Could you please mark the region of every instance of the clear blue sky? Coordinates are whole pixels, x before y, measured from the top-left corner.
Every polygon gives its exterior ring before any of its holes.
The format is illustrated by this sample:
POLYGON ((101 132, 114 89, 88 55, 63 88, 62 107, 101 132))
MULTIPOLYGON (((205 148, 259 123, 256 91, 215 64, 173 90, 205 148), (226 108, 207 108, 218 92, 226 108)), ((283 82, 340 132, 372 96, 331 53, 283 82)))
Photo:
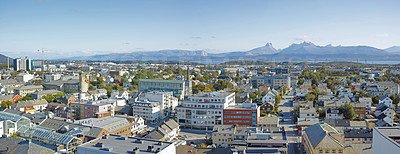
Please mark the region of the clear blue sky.
POLYGON ((288 1, 276 0, 200 0, 196 1, 188 0, 175 1, 171 0, 142 0, 138 1, 128 0, 124 1, 96 0, 75 1, 71 0, 33 0, 29 1, 19 0, 0 0, 0 53, 14 57, 27 56, 35 58, 41 56, 37 50, 43 48, 48 49, 47 58, 66 56, 89 55, 116 52, 146 51, 164 49, 183 49, 194 50, 203 49, 216 52, 241 51, 263 46, 267 42, 271 42, 275 48, 285 48, 291 44, 306 41, 311 41, 318 45, 368 45, 380 48, 385 48, 400 44, 400 0, 389 1, 383 0, 304 0, 288 1))

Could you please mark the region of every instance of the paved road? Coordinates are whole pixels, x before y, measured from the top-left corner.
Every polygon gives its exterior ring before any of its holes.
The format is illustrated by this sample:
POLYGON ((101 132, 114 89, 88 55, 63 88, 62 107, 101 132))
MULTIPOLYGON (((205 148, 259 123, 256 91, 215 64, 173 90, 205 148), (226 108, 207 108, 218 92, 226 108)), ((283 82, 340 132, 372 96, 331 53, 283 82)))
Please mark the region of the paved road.
POLYGON ((283 110, 281 111, 283 112, 279 112, 283 114, 284 115, 280 117, 280 125, 284 127, 287 135, 288 143, 288 153, 291 154, 295 154, 300 153, 301 149, 298 148, 300 144, 300 137, 297 133, 297 128, 293 120, 293 113, 291 112, 293 109, 293 101, 292 103, 293 96, 289 95, 292 93, 290 92, 289 91, 288 95, 283 96, 282 100, 279 106, 279 111, 283 110), (283 119, 284 121, 281 120, 283 119))

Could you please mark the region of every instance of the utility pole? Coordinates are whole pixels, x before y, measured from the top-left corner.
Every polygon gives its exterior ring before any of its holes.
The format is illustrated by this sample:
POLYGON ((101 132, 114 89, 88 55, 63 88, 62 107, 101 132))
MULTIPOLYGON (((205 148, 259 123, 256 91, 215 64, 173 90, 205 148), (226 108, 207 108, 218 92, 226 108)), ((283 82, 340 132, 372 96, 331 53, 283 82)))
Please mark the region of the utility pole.
POLYGON ((10 70, 9 65, 9 57, 7 57, 7 69, 10 70))

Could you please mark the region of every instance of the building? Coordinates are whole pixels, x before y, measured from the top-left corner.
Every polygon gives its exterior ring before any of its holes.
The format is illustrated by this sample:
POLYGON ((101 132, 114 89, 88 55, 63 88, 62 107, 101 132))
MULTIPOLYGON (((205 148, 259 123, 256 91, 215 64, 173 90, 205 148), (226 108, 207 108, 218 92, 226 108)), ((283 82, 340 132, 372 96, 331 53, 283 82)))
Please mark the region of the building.
POLYGON ((373 130, 373 138, 372 145, 373 149, 373 154, 392 153, 400 153, 400 127, 374 127, 373 130))
POLYGON ((323 124, 319 123, 314 125, 313 125, 305 129, 303 134, 302 137, 302 142, 304 146, 304 150, 309 154, 324 153, 344 153, 345 151, 345 146, 341 143, 343 143, 343 134, 338 132, 335 128, 327 124, 323 123, 323 124))
POLYGON ((384 104, 389 107, 392 107, 393 106, 393 102, 389 97, 385 96, 381 96, 379 99, 379 104, 384 104))
POLYGON ((250 82, 252 86, 252 88, 257 88, 257 89, 261 87, 269 86, 274 89, 278 89, 284 87, 286 87, 290 89, 291 85, 290 86, 291 80, 292 79, 288 76, 257 76, 251 79, 250 78, 250 82))
POLYGON ((277 90, 271 89, 273 90, 268 90, 267 94, 264 95, 262 99, 262 103, 265 104, 263 103, 270 102, 275 103, 275 96, 280 94, 278 93, 280 92, 275 91, 277 90))
POLYGON ((176 154, 176 149, 175 144, 172 142, 161 141, 149 139, 123 136, 119 135, 114 135, 110 134, 83 144, 77 147, 77 154, 100 154, 123 153, 133 153, 137 154, 142 153, 168 154, 176 154))
POLYGON ((227 108, 223 109, 223 124, 226 125, 232 125, 236 124, 241 125, 256 126, 258 121, 258 119, 260 116, 260 107, 257 106, 257 104, 249 103, 241 103, 243 104, 239 104, 228 106, 227 108))
POLYGON ((14 63, 13 68, 14 66, 14 71, 16 71, 23 70, 28 71, 32 70, 32 60, 27 58, 27 57, 23 58, 18 58, 14 59, 14 63))
POLYGON ((92 127, 96 127, 101 128, 105 130, 110 134, 125 135, 131 136, 132 134, 132 130, 131 132, 132 127, 130 122, 125 118, 120 117, 108 116, 109 117, 97 118, 90 118, 79 120, 75 120, 73 123, 75 124, 92 127))
POLYGON ((22 97, 37 91, 41 91, 43 90, 43 86, 41 85, 29 85, 25 86, 22 86, 15 89, 14 90, 14 94, 20 95, 22 97))
POLYGON ((258 153, 270 153, 271 150, 280 153, 287 153, 287 139, 286 134, 282 131, 270 131, 257 127, 253 127, 234 125, 215 125, 213 130, 212 137, 213 144, 218 147, 222 147, 226 148, 231 147, 237 147, 239 146, 246 147, 246 153, 251 153, 258 150, 258 153))
POLYGON ((110 116, 114 116, 114 109, 113 105, 108 103, 103 103, 94 101, 91 101, 87 102, 80 102, 72 103, 70 104, 71 112, 71 119, 75 119, 80 120, 78 119, 95 118, 100 118, 110 116))
POLYGON ((147 101, 137 101, 131 104, 133 113, 131 113, 135 116, 138 116, 144 118, 146 123, 152 123, 152 124, 156 123, 160 120, 161 114, 161 108, 158 102, 150 102, 146 100, 147 101))
POLYGON ((24 112, 30 112, 39 111, 45 110, 48 104, 49 103, 45 100, 28 100, 26 101, 20 101, 11 105, 11 109, 24 112))
POLYGON ((316 109, 312 107, 308 107, 310 108, 300 108, 299 114, 299 118, 316 118, 320 116, 316 113, 316 109))
POLYGON ((34 75, 33 74, 21 73, 17 75, 16 78, 17 81, 26 83, 27 82, 28 82, 34 78, 34 75))
POLYGON ((289 74, 290 73, 288 68, 268 68, 267 71, 274 72, 276 72, 274 73, 278 75, 281 74, 289 74))
POLYGON ((373 138, 372 130, 360 129, 346 129, 343 131, 344 135, 345 143, 360 144, 365 144, 363 143, 371 144, 372 142, 372 136, 373 138))
POLYGON ((192 87, 186 87, 185 81, 181 80, 168 80, 148 79, 139 79, 139 85, 138 83, 139 89, 139 91, 144 92, 154 91, 158 91, 173 92, 173 94, 174 96, 183 100, 184 96, 188 96, 189 95, 184 92, 189 90, 186 89, 192 87))
POLYGON ((127 91, 123 90, 116 90, 112 91, 112 92, 110 96, 110 98, 115 99, 121 99, 128 100, 129 98, 129 93, 127 91))
POLYGON ((186 100, 182 101, 180 106, 176 107, 178 123, 183 127, 200 129, 212 129, 214 125, 223 124, 223 110, 231 106, 235 105, 235 92, 203 92, 189 96, 186 100))
POLYGON ((0 136, 3 136, 4 134, 11 135, 17 132, 17 130, 21 128, 23 126, 28 126, 28 128, 31 124, 31 121, 27 118, 23 116, 15 114, 2 111, 0 111, 0 136))
POLYGON ((59 93, 63 93, 61 91, 55 90, 41 90, 43 91, 39 91, 31 93, 30 96, 32 100, 42 100, 43 98, 43 96, 50 95, 55 95, 59 93))
POLYGON ((367 102, 363 102, 357 101, 359 102, 351 102, 350 105, 352 105, 355 112, 356 116, 361 116, 359 117, 365 118, 367 112, 366 111, 366 105, 365 103, 367 102))
POLYGON ((160 118, 163 119, 167 117, 169 117, 173 114, 176 107, 177 105, 178 107, 178 99, 174 97, 172 92, 167 92, 153 91, 151 92, 147 92, 143 94, 145 96, 140 96, 139 99, 142 100, 147 100, 153 102, 159 102, 160 108, 160 118))
POLYGON ((18 135, 22 137, 27 138, 41 142, 47 144, 55 146, 56 148, 62 150, 63 148, 67 152, 71 152, 76 150, 76 146, 77 146, 82 143, 82 140, 76 137, 71 136, 54 132, 50 131, 47 130, 42 128, 36 127, 21 126, 21 127, 17 132, 18 135))
POLYGON ((178 136, 178 135, 180 131, 179 124, 175 121, 171 119, 165 122, 163 122, 163 124, 159 126, 148 134, 146 137, 146 138, 150 138, 156 140, 166 141, 170 141, 178 136))
POLYGON ((280 130, 279 119, 279 117, 274 117, 262 116, 264 117, 259 117, 257 126, 265 130, 271 130, 273 131, 280 130))

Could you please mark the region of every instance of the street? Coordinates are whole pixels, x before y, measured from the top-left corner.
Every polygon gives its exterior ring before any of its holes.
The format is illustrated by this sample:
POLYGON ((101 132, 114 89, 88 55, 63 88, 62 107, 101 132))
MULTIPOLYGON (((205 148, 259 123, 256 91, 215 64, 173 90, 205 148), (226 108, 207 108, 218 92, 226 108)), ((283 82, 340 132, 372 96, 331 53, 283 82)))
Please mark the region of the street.
POLYGON ((293 100, 292 102, 293 97, 289 91, 288 94, 283 96, 281 102, 279 106, 279 110, 284 115, 280 117, 280 123, 279 121, 280 126, 283 126, 285 130, 287 135, 288 145, 288 154, 296 154, 301 152, 301 149, 299 149, 300 145, 300 140, 301 136, 298 135, 296 125, 293 120, 293 112, 292 114, 293 106, 293 100), (281 120, 283 119, 284 121, 281 120))

